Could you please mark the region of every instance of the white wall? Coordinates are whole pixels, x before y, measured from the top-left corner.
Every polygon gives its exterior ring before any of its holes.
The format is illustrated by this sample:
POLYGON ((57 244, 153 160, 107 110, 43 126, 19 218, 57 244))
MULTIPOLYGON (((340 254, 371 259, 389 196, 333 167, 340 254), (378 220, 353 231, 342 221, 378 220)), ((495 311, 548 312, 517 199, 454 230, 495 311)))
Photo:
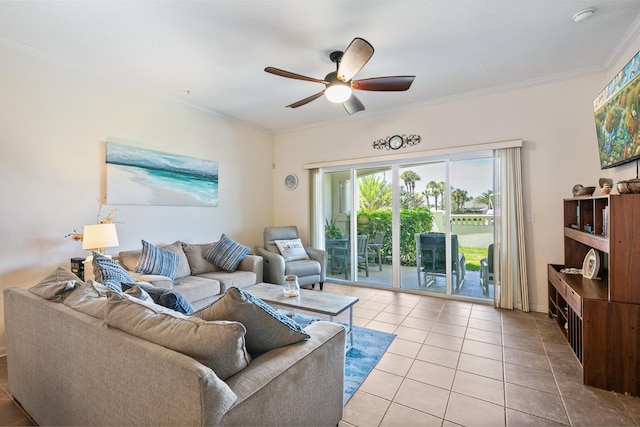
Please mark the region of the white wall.
POLYGON ((394 134, 418 134, 422 136, 422 143, 402 150, 402 154, 414 151, 418 157, 419 151, 523 138, 523 171, 525 212, 535 214, 535 222, 526 224, 527 261, 531 310, 547 312, 547 263, 563 263, 562 199, 572 196, 571 190, 574 184, 597 185, 599 176, 609 176, 612 171, 600 171, 592 106, 592 101, 606 83, 605 72, 497 94, 481 96, 435 105, 425 106, 382 116, 370 117, 356 115, 341 123, 275 136, 274 217, 276 223, 298 223, 307 239, 309 235, 309 203, 296 205, 296 210, 289 207, 298 200, 304 202, 308 199, 308 174, 301 169, 305 163, 385 155, 390 152, 372 149, 372 141, 394 134), (293 192, 288 192, 280 182, 288 172, 295 172, 302 176, 300 187, 293 192))
MULTIPOLYGON (((140 147, 218 161, 220 174, 219 207, 105 206, 102 214, 115 207, 120 247, 107 249, 107 253, 140 248, 140 238, 156 244, 168 244, 179 239, 194 243, 216 241, 223 232, 251 247, 261 243, 263 228, 272 222, 272 185, 263 177, 272 175, 273 136, 191 107, 111 82, 106 79, 0 47, 0 197, 2 201, 0 208, 0 290, 11 286, 30 287, 60 264, 68 268, 70 257, 87 256, 80 243, 63 238, 67 233, 86 224, 95 223, 103 184, 104 142, 107 136, 122 138, 140 147)), ((5 344, 2 306, 0 304, 0 353, 5 344)))

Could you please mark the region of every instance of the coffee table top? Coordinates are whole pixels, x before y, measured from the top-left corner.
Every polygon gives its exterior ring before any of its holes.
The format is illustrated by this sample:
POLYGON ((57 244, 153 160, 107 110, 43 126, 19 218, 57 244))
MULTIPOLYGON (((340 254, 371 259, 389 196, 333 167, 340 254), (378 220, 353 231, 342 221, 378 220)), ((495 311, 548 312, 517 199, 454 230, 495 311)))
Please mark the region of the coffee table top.
POLYGON ((296 297, 285 297, 283 291, 283 287, 279 285, 264 283, 259 283, 243 289, 264 301, 288 307, 301 309, 331 316, 336 316, 354 305, 359 299, 355 297, 348 296, 319 291, 315 291, 304 289, 300 289, 300 295, 296 297))

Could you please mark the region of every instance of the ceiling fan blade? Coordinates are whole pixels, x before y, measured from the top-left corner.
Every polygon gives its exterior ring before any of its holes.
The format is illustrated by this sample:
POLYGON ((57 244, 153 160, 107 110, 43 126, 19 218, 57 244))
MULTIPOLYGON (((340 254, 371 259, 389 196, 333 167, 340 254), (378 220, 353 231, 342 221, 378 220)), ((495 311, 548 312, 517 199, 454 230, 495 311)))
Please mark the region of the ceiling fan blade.
POLYGON ((345 82, 349 81, 357 74, 373 55, 375 49, 367 41, 361 38, 354 38, 354 39, 344 52, 338 66, 337 73, 337 78, 345 82))
POLYGON ((263 70, 272 74, 288 78, 306 81, 320 83, 325 84, 329 84, 326 81, 305 76, 291 72, 283 70, 273 67, 267 67, 263 70))
POLYGON ((352 82, 352 89, 356 90, 377 91, 405 91, 409 89, 415 78, 415 76, 389 76, 387 77, 381 77, 356 80, 352 82))
POLYGON ((317 93, 299 101, 289 105, 286 107, 292 108, 296 108, 304 105, 311 102, 320 97, 324 94, 325 90, 321 91, 322 92, 317 93))
POLYGON ((342 103, 345 109, 348 113, 350 115, 357 113, 357 112, 365 110, 365 108, 361 101, 354 95, 352 94, 349 99, 342 103))

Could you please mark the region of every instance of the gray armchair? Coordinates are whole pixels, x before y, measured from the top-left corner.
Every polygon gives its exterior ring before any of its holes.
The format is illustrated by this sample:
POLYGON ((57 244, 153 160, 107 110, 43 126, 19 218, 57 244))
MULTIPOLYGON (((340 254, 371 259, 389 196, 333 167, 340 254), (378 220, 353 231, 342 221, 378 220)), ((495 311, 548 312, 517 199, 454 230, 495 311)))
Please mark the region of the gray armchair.
POLYGON ((299 238, 298 231, 296 226, 280 226, 278 227, 266 227, 263 234, 264 240, 264 247, 256 247, 257 254, 263 257, 264 275, 264 281, 270 283, 282 285, 284 282, 284 275, 294 275, 298 276, 298 282, 300 286, 306 286, 310 285, 314 287, 318 282, 322 291, 325 278, 326 264, 325 251, 318 249, 306 246, 304 248, 310 259, 290 261, 286 262, 275 243, 276 240, 287 240, 299 238))

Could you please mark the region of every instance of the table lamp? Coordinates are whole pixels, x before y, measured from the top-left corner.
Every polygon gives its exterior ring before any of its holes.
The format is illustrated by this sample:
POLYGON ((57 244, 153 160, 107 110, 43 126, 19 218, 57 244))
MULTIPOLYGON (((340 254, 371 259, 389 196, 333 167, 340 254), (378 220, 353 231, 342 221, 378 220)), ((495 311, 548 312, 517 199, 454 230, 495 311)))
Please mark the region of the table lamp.
POLYGON ((105 224, 99 224, 85 225, 83 232, 83 242, 82 249, 89 250, 90 254, 94 251, 104 256, 104 248, 109 247, 115 247, 119 246, 119 243, 115 224, 111 223, 107 223, 105 224))
POLYGON ((95 279, 95 275, 93 273, 93 257, 92 252, 94 251, 104 256, 104 247, 115 247, 119 245, 115 224, 111 223, 107 223, 105 224, 99 224, 85 225, 83 232, 83 242, 82 249, 88 250, 89 254, 84 262, 85 280, 91 280, 95 279))

